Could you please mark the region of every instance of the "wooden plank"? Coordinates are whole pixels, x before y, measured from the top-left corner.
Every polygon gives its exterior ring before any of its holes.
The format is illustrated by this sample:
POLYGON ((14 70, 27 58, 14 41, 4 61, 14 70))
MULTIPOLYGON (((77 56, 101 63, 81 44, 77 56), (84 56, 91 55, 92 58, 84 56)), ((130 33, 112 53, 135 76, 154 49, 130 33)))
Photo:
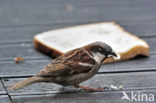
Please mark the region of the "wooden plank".
POLYGON ((4 62, 0 63, 1 68, 0 71, 0 77, 16 76, 28 76, 35 75, 37 73, 52 60, 49 59, 47 60, 36 60, 35 62, 33 61, 29 61, 27 59, 24 63, 20 63, 16 64, 16 63, 12 62, 8 63, 10 62, 4 62))
MULTIPOLYGON (((3 95, 7 93, 6 92, 1 82, 1 79, 0 82, 0 98, 2 94, 3 95)), ((0 103, 1 103, 1 102, 0 101, 0 103)))
POLYGON ((20 41, 33 41, 33 36, 37 34, 38 33, 46 31, 53 29, 61 28, 64 27, 76 25, 77 24, 70 23, 72 24, 68 23, 70 24, 51 24, 41 25, 37 25, 21 26, 4 26, 0 28, 0 34, 4 34, 2 35, 0 35, 0 43, 8 41, 15 41, 13 42, 20 41), (3 36, 4 35, 6 36, 3 36))
POLYGON ((0 95, 0 103, 12 103, 7 95, 0 95))
POLYGON ((151 54, 154 53, 155 54, 156 53, 155 48, 156 48, 155 41, 154 37, 150 38, 146 38, 142 39, 145 40, 149 45, 151 54))
MULTIPOLYGON (((124 90, 141 89, 149 89, 151 88, 156 89, 156 82, 155 80, 156 76, 156 72, 136 72, 132 73, 124 73, 102 74, 98 74, 96 75, 92 78, 80 84, 84 86, 99 87, 109 87, 111 84, 115 86, 120 86, 121 84, 124 88, 124 90)), ((61 92, 65 93, 70 92, 75 92, 80 90, 73 87, 67 87, 63 89, 62 88, 60 85, 58 85, 51 83, 36 83, 31 85, 30 85, 23 88, 19 90, 14 91, 7 88, 10 95, 16 95, 37 94, 54 93, 61 93, 61 92)), ((8 80, 7 81, 3 81, 6 87, 21 80, 27 79, 25 78, 8 78, 8 80)))
POLYGON ((35 50, 33 46, 33 43, 18 43, 16 44, 12 44, 4 45, 0 45, 1 54, 0 54, 2 58, 0 59, 5 58, 12 58, 12 60, 16 57, 25 57, 23 58, 28 57, 33 57, 31 56, 36 57, 46 57, 46 55, 43 55, 45 54, 38 52, 40 51, 35 50))
POLYGON ((127 10, 125 9, 105 9, 104 6, 96 7, 89 7, 85 6, 83 7, 76 7, 72 10, 65 10, 65 8, 53 8, 49 7, 39 8, 30 8, 12 9, 1 9, 0 12, 1 16, 0 20, 0 24, 1 26, 6 25, 21 25, 36 24, 55 23, 61 23, 80 22, 103 21, 128 20, 143 19, 148 18, 148 19, 156 17, 156 13, 152 13, 156 10, 156 8, 144 8, 140 9, 132 8, 127 10), (47 12, 48 11, 50 12, 47 12))
MULTIPOLYGON (((131 24, 127 24, 120 22, 122 23, 119 23, 125 30, 131 33, 140 37, 145 37, 156 36, 156 30, 153 28, 156 26, 156 22, 155 24, 153 20, 153 23, 152 21, 148 23, 144 23, 144 20, 143 22, 142 20, 143 23, 137 23, 131 24)), ((138 21, 133 21, 136 22, 138 21)))
MULTIPOLYGON (((117 91, 115 92, 102 92, 96 93, 98 92, 93 93, 87 92, 71 93, 65 94, 55 94, 39 95, 27 95, 15 96, 11 96, 13 100, 13 102, 18 103, 24 102, 29 103, 50 103, 48 102, 52 103, 54 102, 55 103, 132 103, 137 102, 139 101, 135 101, 133 100, 135 99, 130 99, 134 101, 125 100, 126 99, 122 100, 120 99, 124 96, 123 95, 122 91, 117 91)), ((154 90, 135 90, 134 92, 135 94, 140 93, 149 95, 150 94, 155 96, 156 95, 156 91, 154 90)), ((126 91, 127 95, 131 97, 130 98, 132 97, 132 91, 126 91)), ((140 102, 141 103, 146 103, 149 101, 145 101, 147 99, 143 99, 145 100, 140 102)), ((150 101, 149 103, 155 103, 150 101)), ((149 100, 148 98, 147 100, 149 100)), ((155 98, 154 99, 155 101, 155 98)))
MULTIPOLYGON (((2 35, 0 35, 0 44, 10 42, 26 41, 33 41, 33 36, 38 33, 54 29, 56 29, 70 26, 81 25, 90 23, 92 22, 81 22, 83 23, 77 22, 79 23, 73 23, 57 24, 49 24, 35 25, 19 26, 4 26, 0 28, 0 34, 4 34, 2 35)), ((119 24, 126 30, 131 33, 135 34, 135 35, 143 37, 144 36, 156 36, 156 29, 153 27, 156 27, 156 19, 147 19, 143 20, 133 20, 125 21, 123 20, 119 21, 115 21, 119 24)))
POLYGON ((57 7, 69 5, 69 4, 74 6, 79 5, 90 5, 105 4, 121 4, 121 7, 124 3, 124 5, 127 4, 134 4, 141 3, 139 4, 143 3, 155 3, 155 0, 148 0, 149 1, 147 2, 147 0, 140 0, 135 1, 123 0, 117 0, 119 1, 113 0, 95 0, 97 1, 93 0, 84 0, 86 1, 82 0, 77 1, 69 0, 64 1, 66 2, 59 0, 44 0, 44 2, 40 0, 26 0, 28 1, 22 0, 13 0, 15 1, 9 0, 1 0, 0 3, 1 1, 0 6, 0 8, 17 8, 30 7, 28 8, 33 7, 41 7, 50 6, 54 7, 58 6, 57 7))
MULTIPOLYGON (((6 59, 10 60, 9 59, 13 61, 14 58, 18 56, 20 56, 26 58, 48 58, 47 56, 42 53, 41 53, 38 51, 34 49, 33 44, 32 42, 28 43, 24 43, 24 42, 22 43, 17 43, 1 44, 0 47, 0 52, 1 50, 0 56, 0 60, 4 60, 6 59)), ((156 38, 142 38, 145 40, 149 43, 151 50, 152 55, 154 53, 156 53, 156 45, 155 47, 156 38)))

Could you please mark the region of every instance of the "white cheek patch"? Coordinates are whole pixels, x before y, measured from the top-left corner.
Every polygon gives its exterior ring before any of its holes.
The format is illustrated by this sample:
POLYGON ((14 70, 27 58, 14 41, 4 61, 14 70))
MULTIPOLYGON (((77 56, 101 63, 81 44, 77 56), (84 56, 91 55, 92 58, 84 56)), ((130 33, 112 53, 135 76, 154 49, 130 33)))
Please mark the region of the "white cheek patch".
POLYGON ((102 55, 104 54, 97 53, 93 53, 93 57, 95 61, 96 60, 97 63, 101 64, 102 60, 107 56, 102 55))
POLYGON ((84 63, 80 62, 79 65, 92 67, 93 65, 92 64, 84 63))

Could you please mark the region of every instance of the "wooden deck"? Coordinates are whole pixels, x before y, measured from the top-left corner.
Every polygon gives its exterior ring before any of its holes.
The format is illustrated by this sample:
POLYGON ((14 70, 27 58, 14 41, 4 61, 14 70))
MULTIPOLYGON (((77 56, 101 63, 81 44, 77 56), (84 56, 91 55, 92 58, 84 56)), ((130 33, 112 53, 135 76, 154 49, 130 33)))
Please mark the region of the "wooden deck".
MULTIPOLYGON (((110 90, 101 92, 88 92, 80 91, 74 88, 66 88, 61 91, 61 86, 54 84, 37 83, 17 91, 11 91, 7 89, 7 86, 20 80, 27 78, 36 74, 43 67, 49 63, 53 59, 35 50, 33 46, 33 36, 38 33, 48 30, 53 29, 83 24, 107 21, 114 21, 124 27, 127 31, 136 35, 147 41, 149 43, 151 50, 151 57, 138 57, 134 59, 128 61, 103 65, 97 75, 91 79, 81 84, 96 87, 100 87, 108 86, 112 84, 116 86, 123 85, 125 92, 130 96, 132 91, 147 94, 152 94, 156 96, 156 0, 63 0, 0 0, 0 103, 129 103, 130 101, 126 100, 120 100, 123 95, 122 91, 114 91, 110 90), (25 58, 25 62, 17 64, 14 62, 14 58, 18 56, 25 58)), ((138 103, 156 103, 156 98, 154 102, 143 101, 138 103)), ((138 102, 132 101, 131 102, 137 103, 138 102)))

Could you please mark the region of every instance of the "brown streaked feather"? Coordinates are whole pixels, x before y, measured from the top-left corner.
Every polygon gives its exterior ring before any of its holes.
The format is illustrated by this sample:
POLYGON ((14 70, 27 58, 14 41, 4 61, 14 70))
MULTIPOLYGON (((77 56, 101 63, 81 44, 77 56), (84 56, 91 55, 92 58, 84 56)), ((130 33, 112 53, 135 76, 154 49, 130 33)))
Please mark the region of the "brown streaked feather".
POLYGON ((45 69, 41 70, 39 74, 37 75, 40 76, 53 76, 64 75, 68 74, 71 70, 71 68, 66 65, 59 63, 61 64, 54 65, 56 64, 52 65, 47 65, 49 66, 45 67, 45 69))
POLYGON ((90 66, 83 66, 79 64, 79 62, 84 63, 91 64, 89 65, 94 65, 95 63, 94 59, 93 59, 87 55, 88 54, 81 49, 76 49, 71 51, 70 51, 59 57, 54 60, 47 66, 42 70, 41 71, 38 75, 39 76, 55 76, 68 75, 72 75, 78 73, 82 73, 90 71, 93 68, 90 66))
POLYGON ((72 70, 72 73, 76 74, 77 73, 84 73, 90 71, 92 67, 90 66, 83 66, 77 63, 74 63, 67 65, 71 67, 71 68, 75 68, 72 70))

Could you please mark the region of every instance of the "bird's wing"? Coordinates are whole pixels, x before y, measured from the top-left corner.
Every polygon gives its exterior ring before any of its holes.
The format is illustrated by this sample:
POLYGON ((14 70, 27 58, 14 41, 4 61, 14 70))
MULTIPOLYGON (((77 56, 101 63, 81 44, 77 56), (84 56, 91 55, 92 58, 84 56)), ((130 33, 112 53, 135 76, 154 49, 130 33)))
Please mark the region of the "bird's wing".
POLYGON ((68 52, 65 54, 59 57, 46 66, 38 75, 41 76, 55 76, 68 75, 72 75, 78 73, 82 73, 87 72, 91 70, 95 63, 96 62, 85 53, 82 50, 78 49, 77 49, 69 52, 68 52))
POLYGON ((52 65, 50 64, 47 66, 42 70, 40 72, 38 75, 39 76, 55 76, 68 74, 71 70, 67 65, 61 64, 59 64, 55 65, 57 64, 52 65))

